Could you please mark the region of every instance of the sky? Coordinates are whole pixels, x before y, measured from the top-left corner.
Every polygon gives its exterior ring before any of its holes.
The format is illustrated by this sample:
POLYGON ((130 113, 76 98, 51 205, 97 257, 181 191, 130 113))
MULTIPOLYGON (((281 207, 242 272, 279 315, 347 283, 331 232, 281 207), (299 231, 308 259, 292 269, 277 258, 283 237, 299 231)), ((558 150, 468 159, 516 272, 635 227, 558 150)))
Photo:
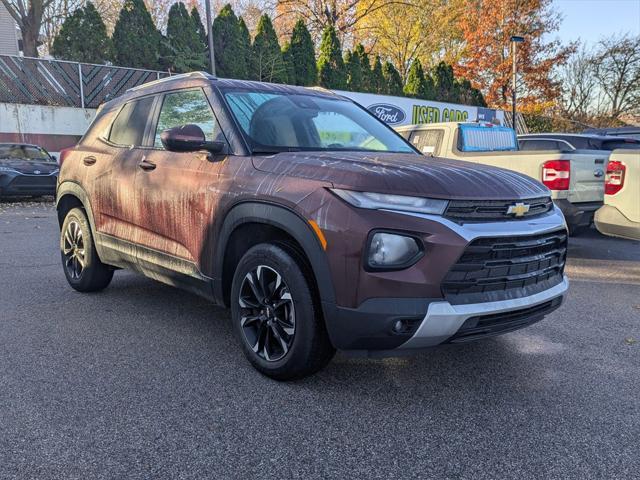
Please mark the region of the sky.
POLYGON ((585 43, 593 45, 603 37, 629 32, 636 35, 640 34, 640 0, 553 0, 553 8, 560 12, 564 18, 559 30, 556 34, 564 44, 581 38, 585 43))

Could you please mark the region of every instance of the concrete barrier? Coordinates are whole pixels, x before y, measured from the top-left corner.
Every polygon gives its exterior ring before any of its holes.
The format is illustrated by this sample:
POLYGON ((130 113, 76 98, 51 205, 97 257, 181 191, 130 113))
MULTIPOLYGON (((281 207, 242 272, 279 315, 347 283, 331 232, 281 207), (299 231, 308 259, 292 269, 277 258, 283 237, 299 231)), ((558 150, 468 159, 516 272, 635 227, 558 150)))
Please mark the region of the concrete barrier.
POLYGON ((69 107, 0 103, 0 143, 10 142, 35 144, 43 147, 53 154, 58 154, 60 150, 75 145, 84 133, 95 116, 96 109, 86 109, 69 107))

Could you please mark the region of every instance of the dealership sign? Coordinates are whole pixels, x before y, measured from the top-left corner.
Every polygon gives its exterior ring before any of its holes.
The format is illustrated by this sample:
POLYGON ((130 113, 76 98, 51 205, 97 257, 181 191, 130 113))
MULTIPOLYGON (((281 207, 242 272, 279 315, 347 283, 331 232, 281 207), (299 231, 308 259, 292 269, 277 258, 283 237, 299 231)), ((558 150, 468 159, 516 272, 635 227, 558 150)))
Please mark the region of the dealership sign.
POLYGON ((415 99, 411 98, 341 91, 335 92, 352 99, 367 109, 383 121, 390 125, 395 126, 413 124, 447 122, 482 121, 502 124, 504 119, 504 112, 486 108, 415 99))

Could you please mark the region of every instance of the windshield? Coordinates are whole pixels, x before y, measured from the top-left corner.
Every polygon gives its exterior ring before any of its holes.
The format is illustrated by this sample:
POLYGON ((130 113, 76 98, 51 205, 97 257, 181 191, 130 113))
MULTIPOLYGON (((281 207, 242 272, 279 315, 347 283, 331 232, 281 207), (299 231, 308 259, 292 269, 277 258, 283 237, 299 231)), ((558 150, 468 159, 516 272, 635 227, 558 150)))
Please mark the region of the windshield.
POLYGON ((53 158, 49 156, 45 150, 38 147, 32 146, 9 144, 0 144, 0 159, 20 160, 35 161, 54 162, 53 158))
POLYGON ((416 153, 411 146, 375 117, 350 101, 311 95, 241 89, 224 89, 223 93, 232 113, 238 122, 254 153, 307 150, 318 151, 366 151, 408 153, 416 153))

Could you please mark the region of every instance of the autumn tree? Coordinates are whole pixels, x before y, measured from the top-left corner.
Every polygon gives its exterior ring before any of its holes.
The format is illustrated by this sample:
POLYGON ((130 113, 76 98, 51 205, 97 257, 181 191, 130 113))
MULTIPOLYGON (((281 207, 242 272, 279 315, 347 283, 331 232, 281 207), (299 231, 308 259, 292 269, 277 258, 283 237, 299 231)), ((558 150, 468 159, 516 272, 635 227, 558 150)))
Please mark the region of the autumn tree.
POLYGON ((107 35, 106 27, 94 5, 90 1, 83 8, 79 8, 67 17, 54 40, 51 53, 55 58, 80 62, 102 64, 112 59, 112 51, 111 40, 107 35))
POLYGON ((387 60, 383 66, 383 73, 385 84, 385 90, 387 94, 397 96, 403 96, 403 86, 402 79, 399 73, 392 63, 387 60))
POLYGON ((125 0, 116 23, 112 39, 115 55, 115 60, 118 65, 138 68, 155 69, 159 68, 161 34, 156 28, 150 14, 142 0, 125 0))
POLYGON ((320 85, 327 88, 336 89, 346 89, 347 78, 339 40, 335 28, 328 26, 324 30, 320 47, 318 59, 318 80, 320 85))
POLYGON ((269 16, 264 14, 259 21, 252 47, 252 53, 250 69, 253 78, 257 80, 278 83, 286 83, 288 79, 287 71, 275 31, 269 16))
POLYGON ((488 103, 495 107, 506 108, 510 105, 512 57, 510 51, 510 37, 514 35, 524 36, 525 42, 518 44, 518 70, 520 74, 518 98, 523 106, 556 100, 561 92, 559 83, 555 80, 553 74, 555 66, 564 63, 574 46, 561 47, 559 41, 549 40, 549 34, 557 30, 561 18, 551 7, 551 0, 477 0, 468 4, 466 14, 460 17, 460 26, 465 44, 464 54, 460 62, 453 66, 456 74, 472 80, 474 86, 481 89, 488 103))

